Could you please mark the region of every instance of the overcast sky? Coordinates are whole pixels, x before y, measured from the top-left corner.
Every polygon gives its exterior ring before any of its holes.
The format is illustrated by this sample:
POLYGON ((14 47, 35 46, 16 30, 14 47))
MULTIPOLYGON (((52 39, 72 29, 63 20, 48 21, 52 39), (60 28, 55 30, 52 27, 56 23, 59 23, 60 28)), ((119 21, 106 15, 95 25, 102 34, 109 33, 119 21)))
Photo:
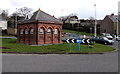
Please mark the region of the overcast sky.
POLYGON ((96 4, 97 19, 102 19, 106 16, 104 15, 110 15, 112 13, 117 14, 118 10, 118 1, 120 0, 1 0, 0 9, 8 9, 10 14, 14 12, 17 9, 15 8, 27 7, 31 8, 35 11, 39 9, 39 8, 44 11, 50 14, 50 15, 54 15, 56 17, 60 17, 61 15, 64 16, 68 15, 72 13, 77 14, 75 15, 79 16, 80 20, 82 18, 88 18, 92 16, 93 18, 95 13, 95 8, 94 4, 96 4))

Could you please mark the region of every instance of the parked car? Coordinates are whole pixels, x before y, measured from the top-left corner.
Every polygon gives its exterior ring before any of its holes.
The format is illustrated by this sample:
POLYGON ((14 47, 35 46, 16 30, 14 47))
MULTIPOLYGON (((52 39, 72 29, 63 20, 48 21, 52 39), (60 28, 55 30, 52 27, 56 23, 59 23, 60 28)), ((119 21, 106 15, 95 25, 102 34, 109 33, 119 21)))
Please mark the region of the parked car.
POLYGON ((112 44, 110 45, 114 44, 114 42, 111 38, 103 37, 96 37, 92 39, 93 42, 97 43, 106 44, 104 45, 112 44))
POLYGON ((113 39, 112 35, 108 33, 102 33, 103 36, 109 38, 113 39))
POLYGON ((77 34, 68 34, 67 33, 68 37, 73 38, 80 38, 81 35, 77 34))
POLYGON ((120 41, 120 36, 119 34, 116 38, 117 41, 120 41))

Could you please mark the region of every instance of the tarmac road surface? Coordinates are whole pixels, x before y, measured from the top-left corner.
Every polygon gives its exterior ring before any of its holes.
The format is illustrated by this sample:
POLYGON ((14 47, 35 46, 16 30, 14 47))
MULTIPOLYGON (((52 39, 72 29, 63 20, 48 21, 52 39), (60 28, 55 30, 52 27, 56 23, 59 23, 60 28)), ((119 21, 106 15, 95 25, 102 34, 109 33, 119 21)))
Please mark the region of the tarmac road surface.
POLYGON ((62 54, 49 54, 45 55, 44 53, 44 55, 40 54, 3 54, 2 57, 2 72, 118 72, 118 52, 116 51, 112 53, 100 54, 64 54, 66 55, 62 54))

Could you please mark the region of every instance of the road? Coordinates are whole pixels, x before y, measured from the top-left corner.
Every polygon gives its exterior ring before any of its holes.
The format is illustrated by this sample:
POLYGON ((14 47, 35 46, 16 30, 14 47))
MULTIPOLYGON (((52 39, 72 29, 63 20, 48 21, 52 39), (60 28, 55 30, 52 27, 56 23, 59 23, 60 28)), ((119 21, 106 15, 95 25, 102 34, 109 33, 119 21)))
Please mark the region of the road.
POLYGON ((3 54, 2 57, 2 71, 5 72, 117 72, 118 70, 118 56, 117 52, 113 52, 115 53, 98 54, 81 54, 77 55, 73 54, 69 55, 63 55, 55 54, 41 55, 33 54, 35 55, 27 54, 3 54))
POLYGON ((119 49, 119 45, 120 41, 116 41, 114 38, 114 44, 112 45, 108 45, 115 48, 118 50, 119 49))
MULTIPOLYGON (((5 72, 118 72, 118 51, 114 51, 116 52, 101 54, 45 54, 47 55, 43 54, 44 55, 40 54, 3 54, 2 57, 2 71, 5 72)), ((113 45, 113 47, 118 47, 115 45, 113 45)), ((120 41, 118 44, 120 45, 120 41)), ((116 42, 115 43, 116 45, 116 42)))

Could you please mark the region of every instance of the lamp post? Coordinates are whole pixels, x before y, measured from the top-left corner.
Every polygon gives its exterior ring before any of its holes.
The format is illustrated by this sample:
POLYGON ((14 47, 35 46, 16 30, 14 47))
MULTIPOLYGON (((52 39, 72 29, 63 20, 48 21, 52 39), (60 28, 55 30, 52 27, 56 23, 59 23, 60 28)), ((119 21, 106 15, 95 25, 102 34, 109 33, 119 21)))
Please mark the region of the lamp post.
POLYGON ((95 20, 94 31, 94 37, 98 36, 97 35, 97 26, 96 15, 96 4, 94 4, 95 8, 95 20))
POLYGON ((116 31, 117 29, 116 33, 118 36, 119 32, 119 25, 118 27, 119 23, 120 13, 118 11, 118 14, 117 19, 118 17, 117 22, 117 28, 116 31))
POLYGON ((61 13, 61 18, 63 16, 63 12, 64 10, 62 8, 61 13))

